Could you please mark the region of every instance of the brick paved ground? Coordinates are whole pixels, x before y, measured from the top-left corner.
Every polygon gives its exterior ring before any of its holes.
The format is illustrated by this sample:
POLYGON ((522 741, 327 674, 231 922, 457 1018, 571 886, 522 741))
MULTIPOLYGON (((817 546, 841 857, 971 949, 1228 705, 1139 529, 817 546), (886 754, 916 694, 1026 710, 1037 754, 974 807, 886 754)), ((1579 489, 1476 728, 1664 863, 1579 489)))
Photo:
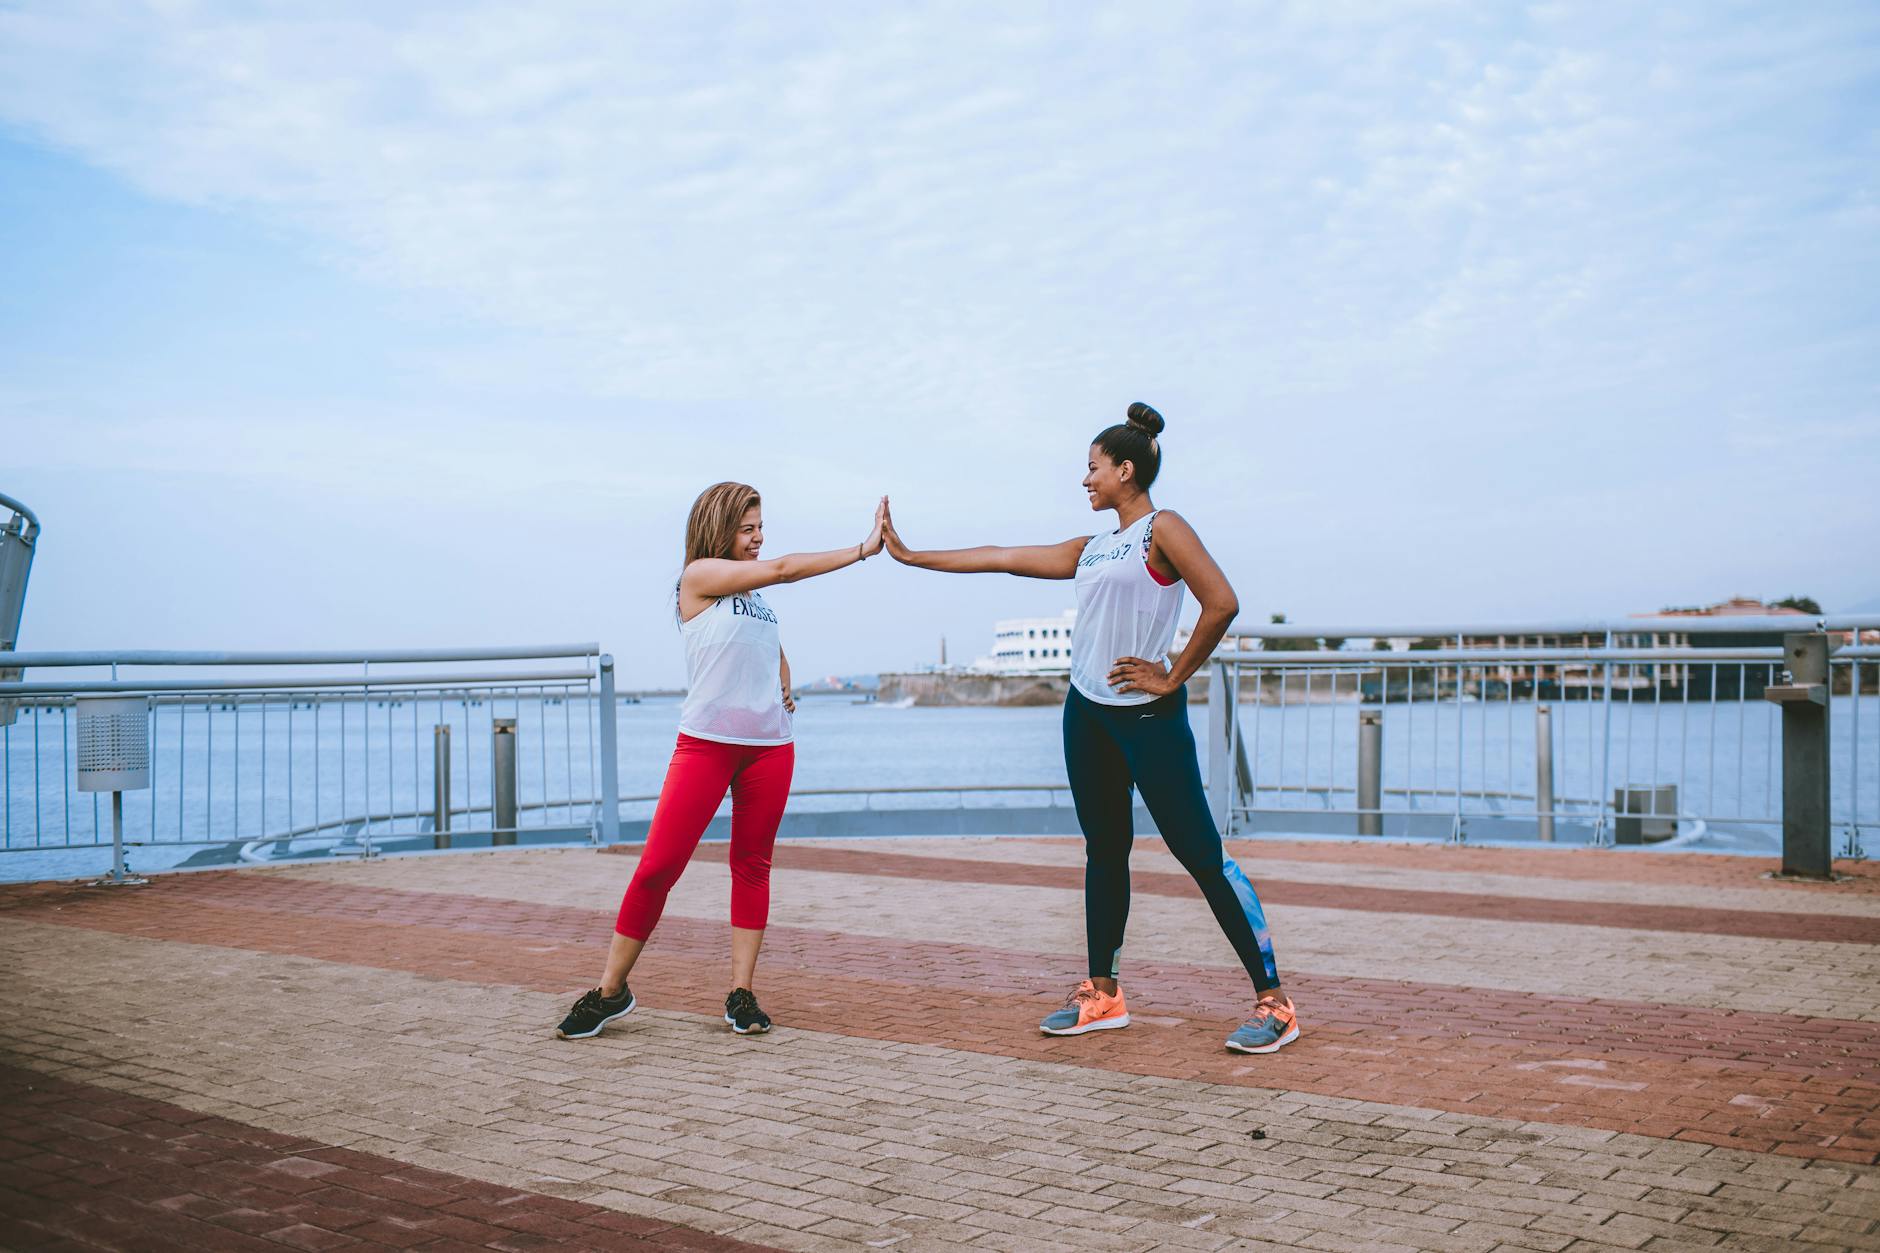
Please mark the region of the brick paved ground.
POLYGON ((107 892, 56 885, 0 888, 0 1245, 24 1248, 446 1248, 1129 1249, 1880 1249, 1880 875, 1829 885, 1775 884, 1753 860, 1702 856, 1264 842, 1238 849, 1269 903, 1282 965, 1304 1016, 1304 1039, 1268 1059, 1226 1054, 1219 1043, 1250 1007, 1246 983, 1195 890, 1156 843, 1139 848, 1125 978, 1136 1026, 1070 1041, 1034 1029, 1082 971, 1078 845, 1030 839, 802 843, 779 850, 773 921, 758 989, 780 1030, 744 1040, 723 1030, 728 877, 720 848, 701 851, 633 981, 643 1007, 593 1042, 554 1041, 551 1028, 596 970, 633 853, 521 852, 166 876, 148 888, 107 892))

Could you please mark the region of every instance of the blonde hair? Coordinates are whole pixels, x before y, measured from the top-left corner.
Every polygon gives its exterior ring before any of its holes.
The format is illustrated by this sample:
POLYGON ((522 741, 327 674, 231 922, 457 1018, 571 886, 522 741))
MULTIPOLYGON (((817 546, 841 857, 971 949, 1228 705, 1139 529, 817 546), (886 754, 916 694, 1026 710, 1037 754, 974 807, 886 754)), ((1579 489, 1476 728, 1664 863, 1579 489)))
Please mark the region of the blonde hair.
POLYGON ((720 482, 704 490, 694 502, 687 521, 685 545, 685 565, 702 558, 729 558, 744 514, 750 509, 761 505, 761 495, 750 485, 734 482, 720 482))

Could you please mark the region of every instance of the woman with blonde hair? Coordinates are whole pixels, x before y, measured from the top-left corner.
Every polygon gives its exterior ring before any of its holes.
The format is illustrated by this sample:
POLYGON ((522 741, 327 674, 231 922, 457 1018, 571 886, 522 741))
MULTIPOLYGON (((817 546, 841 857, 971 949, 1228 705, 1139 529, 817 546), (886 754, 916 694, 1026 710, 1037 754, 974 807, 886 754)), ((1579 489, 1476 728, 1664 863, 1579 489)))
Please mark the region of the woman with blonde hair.
POLYGON ((676 589, 676 614, 685 648, 688 681, 677 742, 638 865, 623 898, 600 984, 581 995, 556 1032, 563 1039, 591 1038, 636 1006, 626 980, 660 917, 667 899, 728 789, 733 803, 730 850, 733 989, 727 998, 724 1020, 739 1034, 763 1033, 772 1026, 751 990, 768 915, 771 857, 794 769, 790 670, 781 647, 778 619, 759 589, 816 577, 862 561, 882 548, 885 497, 866 538, 851 548, 762 559, 763 523, 760 494, 749 485, 724 481, 705 490, 693 504, 686 529, 685 564, 676 589))

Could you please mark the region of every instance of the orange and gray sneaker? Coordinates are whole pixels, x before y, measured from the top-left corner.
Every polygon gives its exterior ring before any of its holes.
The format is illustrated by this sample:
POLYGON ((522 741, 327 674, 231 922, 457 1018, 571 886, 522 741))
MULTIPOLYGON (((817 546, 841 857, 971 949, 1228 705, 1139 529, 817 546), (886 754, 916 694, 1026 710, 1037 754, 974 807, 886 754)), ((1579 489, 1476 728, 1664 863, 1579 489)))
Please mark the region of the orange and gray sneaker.
POLYGON ((1093 981, 1086 979, 1070 994, 1063 1007, 1041 1020, 1040 1027, 1043 1033, 1060 1036, 1074 1036, 1092 1031, 1127 1027, 1130 1021, 1120 984, 1115 995, 1106 994, 1096 988, 1093 981))
POLYGON ((1272 1053, 1299 1037, 1300 1031, 1296 1012, 1290 998, 1266 995, 1259 999, 1252 1018, 1233 1033, 1225 1042, 1227 1049, 1241 1053, 1258 1054, 1272 1053))

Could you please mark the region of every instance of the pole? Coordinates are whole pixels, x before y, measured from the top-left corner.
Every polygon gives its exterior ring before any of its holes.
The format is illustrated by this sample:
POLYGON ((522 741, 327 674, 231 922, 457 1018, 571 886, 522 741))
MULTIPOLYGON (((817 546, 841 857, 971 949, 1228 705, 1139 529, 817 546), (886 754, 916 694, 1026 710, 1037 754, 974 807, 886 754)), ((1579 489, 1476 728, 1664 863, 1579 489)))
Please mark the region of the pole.
POLYGON ((1784 635, 1784 650, 1789 682, 1765 688, 1765 698, 1781 705, 1783 780, 1783 875, 1811 879, 1832 879, 1830 815, 1830 732, 1828 690, 1828 637, 1818 631, 1784 635))
POLYGON ((616 696, 614 662, 610 654, 600 656, 600 707, 599 711, 601 791, 600 798, 600 833, 603 843, 614 843, 620 839, 616 696))
POLYGON ((451 726, 446 724, 434 724, 434 848, 447 849, 451 848, 450 825, 451 770, 451 726))
POLYGON ((1551 706, 1537 703, 1535 740, 1536 798, 1538 838, 1544 842, 1553 842, 1555 838, 1554 764, 1553 760, 1551 706))
POLYGON ((1231 820, 1233 781, 1231 777, 1230 746, 1232 708, 1229 687, 1229 666, 1218 659, 1211 664, 1208 691, 1208 761, 1207 790, 1211 813, 1217 830, 1227 833, 1231 820))
POLYGON ((125 881, 126 875, 123 840, 123 811, 122 792, 113 790, 112 795, 113 856, 112 881, 120 885, 125 881))
POLYGON ((492 845, 507 846, 516 844, 517 792, 516 718, 494 718, 492 722, 492 845))
POLYGON ((1358 712, 1358 765, 1357 796, 1359 811, 1359 835, 1382 836, 1381 793, 1382 740, 1382 709, 1361 708, 1358 712))

